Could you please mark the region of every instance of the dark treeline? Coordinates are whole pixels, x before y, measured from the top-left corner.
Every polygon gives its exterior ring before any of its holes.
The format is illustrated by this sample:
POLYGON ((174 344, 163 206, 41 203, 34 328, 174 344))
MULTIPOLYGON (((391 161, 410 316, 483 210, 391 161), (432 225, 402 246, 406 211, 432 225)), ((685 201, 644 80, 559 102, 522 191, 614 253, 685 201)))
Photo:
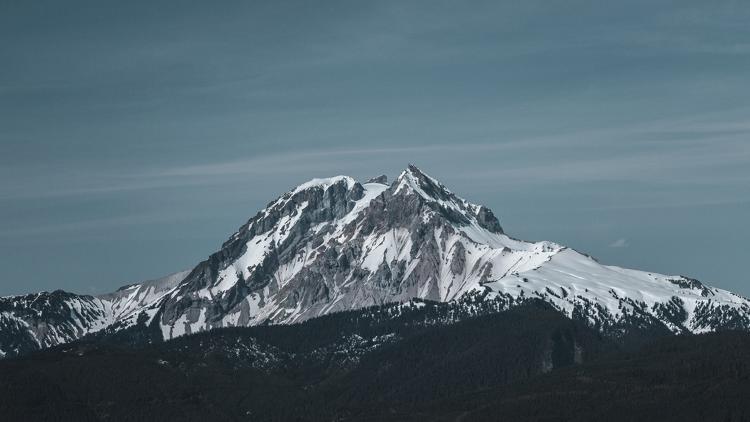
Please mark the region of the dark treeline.
POLYGON ((634 331, 622 339, 605 338, 582 323, 568 319, 544 303, 531 301, 507 311, 477 316, 449 324, 451 309, 439 304, 375 308, 332 315, 297 325, 223 329, 140 346, 136 339, 148 338, 148 331, 133 331, 127 336, 89 338, 84 341, 23 357, 0 361, 0 419, 12 421, 145 421, 160 420, 199 421, 279 420, 320 421, 343 420, 695 420, 744 421, 750 414, 750 355, 750 334, 734 332, 695 336, 664 336, 634 331))

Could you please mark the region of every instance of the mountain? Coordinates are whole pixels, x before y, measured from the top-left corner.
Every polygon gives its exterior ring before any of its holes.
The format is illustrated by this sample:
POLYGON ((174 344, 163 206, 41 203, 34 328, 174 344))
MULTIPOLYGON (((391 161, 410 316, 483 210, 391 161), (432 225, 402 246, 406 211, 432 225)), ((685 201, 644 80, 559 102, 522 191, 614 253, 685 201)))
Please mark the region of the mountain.
POLYGON ((506 309, 532 299, 540 299, 570 318, 577 320, 608 336, 624 336, 634 329, 650 329, 676 333, 700 333, 719 330, 750 328, 750 300, 684 276, 670 276, 603 265, 590 256, 552 242, 526 242, 507 235, 491 210, 464 200, 411 164, 389 185, 384 175, 362 184, 347 176, 311 180, 280 196, 242 226, 216 252, 188 272, 124 287, 114 293, 96 297, 59 292, 0 298, 0 354, 10 356, 74 340, 98 332, 114 333, 138 326, 154 328, 163 340, 222 327, 297 323, 327 314, 414 299, 450 303, 467 315, 506 309))

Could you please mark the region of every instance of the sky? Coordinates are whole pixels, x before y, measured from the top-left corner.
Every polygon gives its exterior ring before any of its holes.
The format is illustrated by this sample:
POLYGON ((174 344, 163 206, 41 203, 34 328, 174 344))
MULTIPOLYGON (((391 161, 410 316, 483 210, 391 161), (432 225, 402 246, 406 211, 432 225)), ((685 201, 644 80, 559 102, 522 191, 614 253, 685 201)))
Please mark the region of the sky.
POLYGON ((591 254, 604 263, 696 278, 750 296, 748 270, 750 227, 750 1, 424 1, 102 1, 0 1, 0 296, 58 289, 89 294, 103 293, 128 283, 189 269, 216 250, 237 228, 278 195, 311 178, 346 174, 362 180, 385 173, 392 179, 411 162, 466 199, 492 208, 508 234, 528 240, 551 240, 591 254))

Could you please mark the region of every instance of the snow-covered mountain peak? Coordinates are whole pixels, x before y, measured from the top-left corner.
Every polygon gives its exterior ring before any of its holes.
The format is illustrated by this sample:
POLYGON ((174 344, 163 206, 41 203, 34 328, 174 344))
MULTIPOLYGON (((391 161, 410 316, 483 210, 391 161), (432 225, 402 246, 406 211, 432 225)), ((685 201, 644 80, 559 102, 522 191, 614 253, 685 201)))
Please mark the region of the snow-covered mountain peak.
POLYGON ((472 203, 456 195, 438 180, 428 175, 412 163, 400 174, 389 190, 392 195, 416 195, 428 202, 434 209, 461 226, 476 224, 492 233, 504 233, 501 225, 490 209, 484 206, 472 203))
POLYGON ((413 164, 409 164, 407 168, 400 173, 391 187, 392 194, 396 195, 403 191, 413 192, 427 199, 435 201, 440 200, 452 200, 456 196, 436 179, 423 172, 413 164))
POLYGON ((347 189, 351 189, 356 185, 357 181, 351 177, 341 175, 327 178, 318 178, 312 179, 298 186, 290 192, 293 195, 306 189, 319 188, 325 190, 336 184, 344 184, 347 189))
POLYGON ((389 186, 383 176, 362 184, 347 176, 311 180, 293 189, 253 218, 215 254, 191 272, 165 303, 159 322, 166 337, 220 326, 295 322, 332 312, 415 298, 443 301, 458 300, 468 294, 485 294, 511 302, 530 297, 545 299, 569 315, 584 315, 592 321, 605 319, 614 324, 637 313, 646 313, 668 325, 673 331, 710 329, 723 323, 705 320, 716 316, 721 321, 742 316, 748 301, 724 293, 710 296, 723 299, 720 305, 705 302, 708 297, 685 294, 682 280, 665 276, 651 280, 640 272, 604 266, 589 257, 552 242, 526 242, 506 236, 492 210, 465 200, 414 165, 409 165, 389 186), (678 301, 684 312, 675 311, 678 301))
POLYGON ((332 188, 340 192, 345 191, 355 191, 355 196, 362 192, 362 185, 351 177, 340 175, 326 178, 315 178, 301 184, 283 194, 274 201, 273 201, 263 210, 259 214, 267 214, 273 210, 277 210, 292 200, 292 205, 303 202, 305 197, 315 196, 321 193, 326 194, 332 188))

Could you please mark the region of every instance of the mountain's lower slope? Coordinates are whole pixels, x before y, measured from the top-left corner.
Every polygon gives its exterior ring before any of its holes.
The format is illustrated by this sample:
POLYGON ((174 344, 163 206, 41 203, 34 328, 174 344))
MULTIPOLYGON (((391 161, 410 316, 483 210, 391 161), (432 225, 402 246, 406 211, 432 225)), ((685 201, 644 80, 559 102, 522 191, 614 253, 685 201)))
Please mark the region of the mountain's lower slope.
POLYGON ((330 315, 300 324, 221 329, 182 337, 167 342, 139 347, 119 347, 111 342, 76 342, 23 357, 0 361, 0 414, 11 420, 187 420, 358 420, 359 406, 379 402, 431 401, 445 394, 503 385, 588 360, 612 349, 612 344, 586 325, 568 319, 541 301, 530 301, 509 311, 468 318, 454 324, 441 323, 451 312, 449 303, 417 303, 373 308, 330 315))
POLYGON ((0 352, 11 355, 27 349, 62 343, 106 327, 109 331, 127 328, 140 321, 158 327, 164 339, 222 327, 296 323, 327 314, 417 298, 434 301, 459 303, 463 297, 478 297, 510 304, 534 297, 546 301, 570 317, 583 320, 602 332, 616 336, 632 325, 667 327, 673 333, 698 332, 750 328, 750 300, 682 276, 669 276, 602 265, 592 258, 552 242, 526 242, 507 236, 491 210, 461 199, 436 180, 410 165, 390 186, 383 177, 364 184, 344 176, 312 180, 279 197, 241 227, 215 253, 188 272, 158 282, 133 285, 100 297, 70 295, 45 311, 34 296, 0 299, 0 352))
POLYGON ((107 342, 76 342, 19 358, 0 360, 0 414, 9 420, 49 421, 232 420, 280 421, 441 420, 652 420, 709 421, 744 420, 750 413, 750 404, 742 398, 750 393, 750 334, 742 332, 672 336, 666 331, 643 347, 628 340, 615 342, 584 323, 570 319, 541 300, 530 300, 506 310, 447 324, 456 309, 450 303, 420 302, 332 314, 299 324, 220 329, 141 347, 123 347, 107 342))

